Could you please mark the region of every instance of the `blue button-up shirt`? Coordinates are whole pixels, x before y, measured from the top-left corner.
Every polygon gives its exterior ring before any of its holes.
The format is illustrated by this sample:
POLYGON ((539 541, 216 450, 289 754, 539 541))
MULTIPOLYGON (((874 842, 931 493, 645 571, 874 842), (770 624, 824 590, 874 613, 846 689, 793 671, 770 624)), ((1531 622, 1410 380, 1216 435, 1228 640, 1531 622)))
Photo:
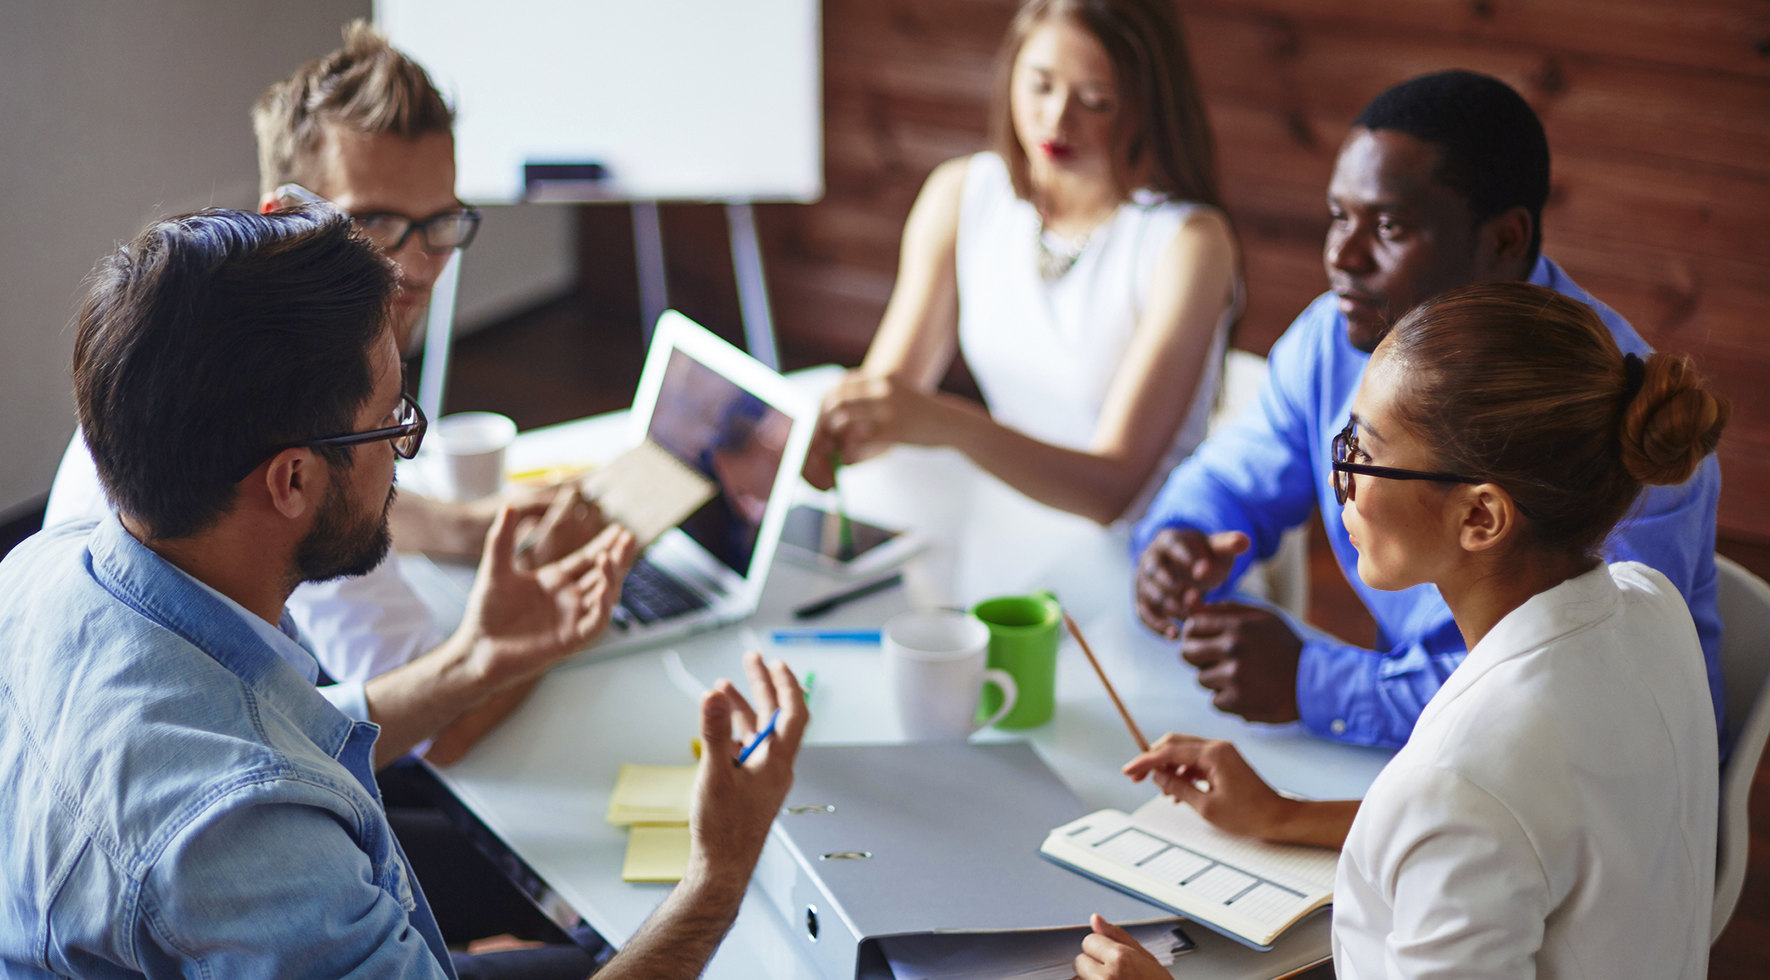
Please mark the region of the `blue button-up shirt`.
MULTIPOLYGON (((1366 650, 1305 629, 1297 685, 1298 709, 1304 725, 1318 734, 1341 741, 1388 746, 1403 745, 1427 702, 1466 655, 1463 639, 1436 587, 1428 584, 1397 592, 1378 591, 1363 584, 1330 482, 1330 442, 1345 426, 1369 356, 1350 345, 1345 321, 1331 292, 1312 302, 1271 349, 1268 378, 1256 402, 1231 425, 1214 434, 1173 472, 1132 535, 1133 554, 1140 554, 1161 528, 1185 526, 1208 532, 1240 530, 1251 536, 1251 551, 1239 558, 1229 581, 1207 598, 1226 599, 1249 563, 1274 555, 1283 532, 1306 521, 1313 507, 1320 508, 1334 557, 1378 625, 1378 651, 1366 650)), ((1606 543, 1605 561, 1639 561, 1663 573, 1687 600, 1703 651, 1718 725, 1723 711, 1716 573, 1713 558, 1720 475, 1717 461, 1711 456, 1686 485, 1648 488, 1639 505, 1606 543)), ((1586 303, 1598 313, 1623 351, 1645 356, 1651 349, 1621 316, 1586 293, 1545 257, 1538 260, 1530 281, 1586 303)))
POLYGON ((374 725, 345 718, 289 662, 301 662, 218 597, 139 543, 113 518, 54 527, 21 544, 0 565, 0 976, 453 977, 439 930, 385 818, 373 778, 374 725))

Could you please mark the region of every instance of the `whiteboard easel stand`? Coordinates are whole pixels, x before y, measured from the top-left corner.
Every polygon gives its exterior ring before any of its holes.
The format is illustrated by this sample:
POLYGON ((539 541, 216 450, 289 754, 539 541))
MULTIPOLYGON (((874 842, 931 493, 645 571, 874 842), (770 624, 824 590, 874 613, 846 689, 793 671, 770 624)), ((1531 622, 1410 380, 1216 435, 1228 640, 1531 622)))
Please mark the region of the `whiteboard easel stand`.
MULTIPOLYGON (((751 356, 775 371, 781 368, 774 332, 760 245, 751 201, 745 200, 726 201, 729 238, 746 345, 751 356)), ((441 418, 452 343, 453 316, 457 300, 462 252, 457 249, 451 256, 435 284, 427 316, 418 397, 419 406, 429 420, 441 418)), ((665 259, 657 201, 633 201, 632 205, 634 244, 639 283, 643 342, 648 350, 655 324, 669 305, 665 259)))
POLYGON ((653 331, 658 320, 668 307, 668 295, 665 258, 657 201, 633 201, 631 205, 634 242, 640 301, 643 348, 649 350, 653 331))
MULTIPOLYGON (((746 345, 751 356, 774 371, 781 369, 752 203, 747 200, 732 200, 725 203, 731 252, 746 345)), ((648 349, 656 322, 669 305, 664 252, 657 201, 632 201, 633 231, 640 297, 643 343, 648 349)))
POLYGON ((752 204, 749 200, 727 201, 726 209, 734 270, 747 347, 751 356, 777 373, 781 369, 763 266, 761 249, 755 223, 752 204))

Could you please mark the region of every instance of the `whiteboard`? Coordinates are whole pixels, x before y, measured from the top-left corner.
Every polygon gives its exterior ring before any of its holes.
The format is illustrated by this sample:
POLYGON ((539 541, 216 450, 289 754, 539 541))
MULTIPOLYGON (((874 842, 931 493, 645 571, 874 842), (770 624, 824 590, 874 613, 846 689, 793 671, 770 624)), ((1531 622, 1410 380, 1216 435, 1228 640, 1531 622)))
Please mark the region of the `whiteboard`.
POLYGON ((816 200, 822 193, 821 65, 819 0, 374 0, 375 19, 394 44, 423 65, 456 109, 457 192, 470 203, 511 203, 525 198, 525 163, 601 164, 609 175, 579 197, 631 200, 816 200))

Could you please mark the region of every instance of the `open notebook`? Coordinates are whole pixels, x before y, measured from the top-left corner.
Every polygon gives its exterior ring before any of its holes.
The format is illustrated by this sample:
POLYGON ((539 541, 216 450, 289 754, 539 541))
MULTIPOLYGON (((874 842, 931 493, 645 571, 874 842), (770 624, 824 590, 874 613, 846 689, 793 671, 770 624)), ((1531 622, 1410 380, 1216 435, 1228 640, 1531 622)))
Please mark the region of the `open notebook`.
POLYGON ((1269 950, 1277 936, 1309 914, 1331 903, 1339 852, 1315 847, 1271 844, 1218 831, 1187 806, 1160 795, 1129 815, 1117 810, 1102 810, 1052 830, 1040 850, 1048 859, 1188 917, 1261 951, 1269 950))

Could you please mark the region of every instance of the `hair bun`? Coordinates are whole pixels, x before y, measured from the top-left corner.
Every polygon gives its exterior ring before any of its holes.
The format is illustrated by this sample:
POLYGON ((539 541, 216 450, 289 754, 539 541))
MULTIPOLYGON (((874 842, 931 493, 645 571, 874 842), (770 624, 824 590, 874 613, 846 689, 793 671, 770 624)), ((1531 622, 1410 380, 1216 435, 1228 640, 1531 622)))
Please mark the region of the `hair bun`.
POLYGON ((1621 458, 1629 474, 1646 485, 1673 485, 1685 482, 1715 448, 1730 415, 1730 403, 1704 389, 1688 357, 1656 353, 1647 357, 1641 387, 1626 407, 1621 432, 1621 458))

